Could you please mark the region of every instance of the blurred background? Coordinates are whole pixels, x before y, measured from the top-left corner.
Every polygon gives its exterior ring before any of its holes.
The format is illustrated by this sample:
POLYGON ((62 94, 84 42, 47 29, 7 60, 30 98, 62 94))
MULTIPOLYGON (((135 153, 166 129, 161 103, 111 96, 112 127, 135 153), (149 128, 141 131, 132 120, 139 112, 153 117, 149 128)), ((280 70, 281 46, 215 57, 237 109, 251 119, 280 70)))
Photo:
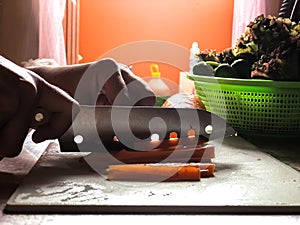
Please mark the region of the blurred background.
MULTIPOLYGON (((259 14, 272 15, 278 15, 281 0, 79 0, 0 0, 0 54, 18 64, 31 59, 45 58, 52 59, 61 65, 90 62, 109 55, 113 50, 130 44, 151 41, 163 42, 182 48, 187 53, 176 56, 182 64, 178 66, 169 64, 167 57, 164 63, 160 58, 159 55, 172 56, 172 52, 168 53, 164 48, 153 49, 153 54, 158 56, 157 62, 154 57, 148 60, 132 62, 131 65, 134 73, 142 77, 151 76, 149 66, 153 63, 157 63, 162 76, 175 82, 179 83, 179 73, 189 67, 189 51, 194 41, 198 42, 200 50, 213 49, 220 51, 232 46, 241 33, 245 30, 247 24, 259 14)), ((124 51, 120 59, 130 57, 124 51)), ((143 46, 139 45, 137 51, 143 52, 143 46)))

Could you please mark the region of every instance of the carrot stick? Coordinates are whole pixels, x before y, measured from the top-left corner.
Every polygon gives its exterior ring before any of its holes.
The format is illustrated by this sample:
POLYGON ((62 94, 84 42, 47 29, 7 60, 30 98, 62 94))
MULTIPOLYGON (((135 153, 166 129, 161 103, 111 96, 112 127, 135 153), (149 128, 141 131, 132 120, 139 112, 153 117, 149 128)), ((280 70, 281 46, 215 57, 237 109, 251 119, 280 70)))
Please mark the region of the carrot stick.
POLYGON ((107 177, 108 180, 112 180, 143 181, 179 181, 179 180, 183 181, 187 180, 192 181, 199 181, 201 176, 199 168, 194 166, 172 166, 141 164, 129 164, 125 165, 113 165, 108 167, 107 172, 108 172, 107 177))
MULTIPOLYGON (((215 156, 215 147, 211 145, 207 145, 205 146, 199 146, 195 148, 182 148, 168 150, 166 149, 157 149, 149 151, 140 151, 142 152, 135 151, 131 151, 123 150, 115 153, 111 153, 113 157, 120 161, 124 163, 130 164, 139 163, 158 163, 163 161, 166 162, 210 162, 215 156)), ((102 156, 105 157, 105 155, 102 156)))
POLYGON ((214 164, 203 164, 199 163, 183 164, 167 164, 130 164, 114 165, 110 165, 107 169, 107 179, 110 180, 135 181, 199 181, 202 176, 207 177, 213 176, 215 167, 214 164))
MULTIPOLYGON (((144 164, 173 163, 184 163, 182 164, 190 163, 211 164, 212 160, 215 156, 215 147, 211 145, 207 145, 203 146, 199 146, 194 149, 194 148, 187 149, 181 148, 175 150, 173 149, 169 150, 163 149, 157 149, 150 151, 143 152, 122 150, 123 151, 106 153, 102 152, 95 152, 85 157, 85 160, 90 164, 92 163, 97 170, 104 174, 109 165, 128 164, 144 164)), ((201 174, 205 177, 212 176, 209 174, 213 174, 213 170, 209 170, 206 168, 201 168, 201 174)))

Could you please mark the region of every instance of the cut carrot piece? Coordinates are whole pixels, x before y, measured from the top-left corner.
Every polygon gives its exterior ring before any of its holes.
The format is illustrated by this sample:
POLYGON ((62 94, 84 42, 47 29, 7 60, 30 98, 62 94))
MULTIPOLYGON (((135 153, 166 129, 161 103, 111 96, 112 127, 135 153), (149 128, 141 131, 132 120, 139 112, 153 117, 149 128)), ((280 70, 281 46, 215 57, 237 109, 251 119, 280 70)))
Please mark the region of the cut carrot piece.
POLYGON ((167 164, 130 164, 114 165, 110 165, 107 170, 107 179, 110 180, 135 181, 199 181, 202 176, 207 177, 213 176, 214 172, 214 164, 202 164, 198 163, 184 164, 167 164))
POLYGON ((112 156, 118 160, 124 163, 130 164, 153 163, 159 163, 163 161, 166 162, 203 162, 201 163, 211 162, 211 158, 215 158, 215 147, 211 145, 207 145, 205 146, 198 146, 194 148, 175 148, 165 149, 165 148, 142 152, 134 151, 129 151, 123 150, 119 152, 113 153, 112 152, 112 156))

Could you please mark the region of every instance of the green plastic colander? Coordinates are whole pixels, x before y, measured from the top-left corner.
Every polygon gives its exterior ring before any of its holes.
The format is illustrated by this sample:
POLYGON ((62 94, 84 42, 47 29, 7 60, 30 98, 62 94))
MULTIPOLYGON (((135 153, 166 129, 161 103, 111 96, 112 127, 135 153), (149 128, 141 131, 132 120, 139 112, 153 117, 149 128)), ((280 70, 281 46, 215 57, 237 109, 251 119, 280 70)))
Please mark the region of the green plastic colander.
POLYGON ((192 75, 188 75, 189 79, 194 81, 197 96, 201 99, 207 110, 218 115, 226 120, 231 124, 240 135, 283 137, 300 137, 300 82, 294 82, 251 79, 238 79, 192 75))

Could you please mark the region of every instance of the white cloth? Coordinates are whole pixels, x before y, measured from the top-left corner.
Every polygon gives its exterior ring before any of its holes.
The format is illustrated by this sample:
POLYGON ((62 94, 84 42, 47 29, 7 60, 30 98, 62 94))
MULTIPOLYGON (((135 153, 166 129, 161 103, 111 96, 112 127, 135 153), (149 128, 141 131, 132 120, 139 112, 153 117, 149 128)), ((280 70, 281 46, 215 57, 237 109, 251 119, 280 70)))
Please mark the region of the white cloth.
POLYGON ((242 33, 244 33, 248 24, 261 14, 267 15, 278 16, 279 7, 280 3, 280 0, 235 0, 234 3, 233 28, 232 26, 232 45, 235 45, 236 41, 240 37, 242 33))
POLYGON ((53 59, 60 65, 66 65, 66 55, 64 35, 63 24, 63 20, 65 12, 66 0, 39 0, 39 58, 49 58, 53 59))

